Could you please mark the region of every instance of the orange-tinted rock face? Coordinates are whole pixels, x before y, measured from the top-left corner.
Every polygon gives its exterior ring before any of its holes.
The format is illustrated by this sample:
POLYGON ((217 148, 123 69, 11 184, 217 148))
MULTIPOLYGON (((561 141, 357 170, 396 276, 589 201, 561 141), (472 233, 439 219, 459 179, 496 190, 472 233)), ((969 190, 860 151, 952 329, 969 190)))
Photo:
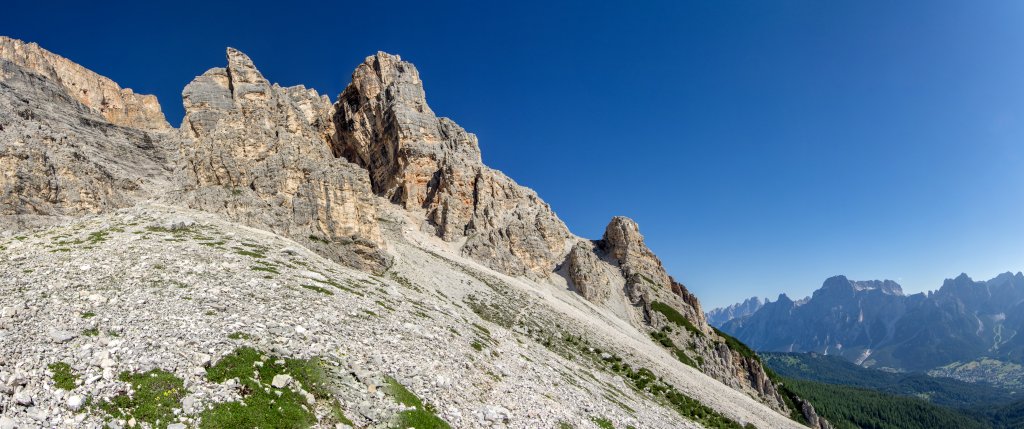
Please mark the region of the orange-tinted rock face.
POLYGON ((61 85, 71 97, 100 115, 113 124, 146 130, 162 131, 171 129, 164 116, 155 96, 134 93, 131 89, 122 89, 118 84, 71 61, 41 48, 36 43, 25 43, 21 41, 0 36, 0 58, 10 61, 25 69, 42 75, 61 85))
POLYGON ((289 236, 353 266, 380 271, 388 259, 380 247, 383 243, 376 217, 375 197, 365 170, 333 155, 327 141, 331 105, 327 98, 302 87, 282 88, 267 81, 244 53, 228 48, 228 67, 209 70, 186 87, 183 93, 186 115, 181 129, 183 138, 189 142, 181 148, 183 201, 191 207, 223 213, 236 220, 289 236))
POLYGON ((393 55, 379 53, 366 59, 353 74, 352 82, 339 97, 333 118, 336 130, 332 140, 333 153, 367 168, 374 192, 407 209, 423 213, 425 229, 448 241, 466 239, 463 252, 506 274, 544 277, 554 269, 567 250, 568 229, 533 191, 517 184, 505 175, 482 164, 476 138, 447 118, 438 118, 427 104, 419 75, 414 66, 393 55))

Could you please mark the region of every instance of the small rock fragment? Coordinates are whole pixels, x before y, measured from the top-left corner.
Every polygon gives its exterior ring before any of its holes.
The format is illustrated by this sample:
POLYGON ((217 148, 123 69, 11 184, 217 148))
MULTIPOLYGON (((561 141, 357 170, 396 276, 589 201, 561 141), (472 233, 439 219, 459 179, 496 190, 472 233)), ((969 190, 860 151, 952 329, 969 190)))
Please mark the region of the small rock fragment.
POLYGON ((274 376, 271 383, 272 387, 280 389, 285 387, 289 385, 292 381, 292 377, 286 374, 279 374, 274 376))

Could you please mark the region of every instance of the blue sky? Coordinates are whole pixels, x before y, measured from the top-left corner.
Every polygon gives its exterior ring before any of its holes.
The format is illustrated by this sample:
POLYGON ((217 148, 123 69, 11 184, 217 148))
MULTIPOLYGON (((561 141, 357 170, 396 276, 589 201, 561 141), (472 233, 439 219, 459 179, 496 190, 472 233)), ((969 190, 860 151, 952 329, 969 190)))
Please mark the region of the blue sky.
POLYGON ((830 275, 843 274, 855 279, 890 278, 912 291, 932 289, 963 271, 979 279, 1024 266, 1024 2, 703 1, 627 2, 407 2, 240 3, 183 2, 154 6, 138 2, 12 3, 0 17, 0 34, 35 42, 140 92, 157 94, 172 125, 181 123, 180 91, 194 76, 225 63, 224 48, 231 45, 249 54, 268 79, 285 85, 304 84, 334 98, 345 87, 355 66, 377 50, 399 54, 419 67, 432 108, 479 136, 485 162, 538 191, 576 234, 598 239, 612 215, 632 216, 673 275, 688 285, 709 309, 754 295, 804 297, 830 275))

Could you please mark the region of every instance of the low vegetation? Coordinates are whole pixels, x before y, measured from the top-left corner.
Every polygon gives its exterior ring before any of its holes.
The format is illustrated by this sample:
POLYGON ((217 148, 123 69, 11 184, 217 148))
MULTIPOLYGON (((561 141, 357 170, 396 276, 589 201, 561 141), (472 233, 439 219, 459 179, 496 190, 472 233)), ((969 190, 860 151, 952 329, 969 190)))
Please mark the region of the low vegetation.
POLYGON ((132 395, 124 393, 99 403, 97 407, 112 417, 127 420, 134 418, 138 422, 147 423, 154 427, 165 427, 176 420, 174 410, 181 407, 180 401, 187 394, 182 380, 171 373, 159 369, 155 369, 144 373, 136 373, 122 372, 118 379, 132 386, 132 395))
POLYGON ((918 397, 938 405, 959 408, 965 408, 977 406, 989 406, 1024 399, 1024 394, 1007 389, 982 383, 970 383, 949 378, 933 377, 919 373, 896 373, 861 367, 836 356, 798 353, 760 353, 763 362, 775 372, 787 378, 870 389, 898 396, 918 397))
POLYGON ((686 329, 688 331, 696 335, 702 336, 705 335, 684 316, 672 307, 670 305, 656 301, 651 303, 651 309, 665 316, 668 321, 686 329))
POLYGON ((614 355, 602 359, 602 350, 588 346, 587 341, 579 337, 567 336, 562 338, 564 342, 575 347, 579 351, 592 358, 595 362, 599 362, 604 368, 622 376, 632 387, 641 392, 646 392, 663 401, 683 417, 697 422, 709 429, 746 429, 746 427, 705 405, 699 401, 680 392, 672 385, 666 382, 647 368, 634 368, 614 355))
POLYGON ((386 377, 387 392, 399 403, 408 407, 413 407, 413 409, 400 412, 397 417, 397 423, 399 428, 430 429, 450 429, 449 424, 435 414, 436 411, 432 405, 424 403, 421 399, 392 377, 386 377))
POLYGON ((615 429, 614 424, 608 419, 603 417, 595 416, 590 418, 599 428, 604 429, 615 429))
POLYGON ((57 388, 65 390, 71 390, 76 387, 79 376, 75 374, 69 364, 62 362, 59 362, 49 365, 49 369, 53 373, 52 378, 57 388))
POLYGON ((207 379, 215 384, 238 378, 243 396, 241 401, 217 404, 201 414, 201 428, 207 429, 222 428, 258 428, 297 429, 306 428, 316 422, 316 417, 311 411, 315 404, 309 403, 306 397, 291 385, 279 389, 271 387, 274 376, 287 373, 304 390, 312 394, 315 399, 331 400, 324 371, 318 360, 284 359, 264 354, 252 348, 244 347, 224 357, 207 371, 207 379))
POLYGON ((318 292, 322 294, 328 295, 332 295, 335 294, 331 291, 325 288, 313 285, 307 284, 302 284, 301 287, 318 292))
POLYGON ((920 399, 894 396, 866 389, 797 380, 785 379, 784 384, 799 396, 812 402, 818 414, 826 418, 838 429, 856 429, 863 428, 886 429, 982 429, 988 426, 951 410, 937 406, 920 399))

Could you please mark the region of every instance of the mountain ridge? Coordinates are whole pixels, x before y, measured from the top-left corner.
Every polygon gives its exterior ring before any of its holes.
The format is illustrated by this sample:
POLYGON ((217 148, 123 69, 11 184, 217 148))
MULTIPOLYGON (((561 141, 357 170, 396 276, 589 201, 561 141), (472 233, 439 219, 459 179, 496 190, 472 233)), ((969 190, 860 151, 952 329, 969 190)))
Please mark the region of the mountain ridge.
MULTIPOLYGON (((686 377, 671 376, 688 395, 708 389, 729 400, 688 397, 671 385, 598 352, 592 365, 634 381, 633 387, 660 395, 680 413, 709 400, 714 405, 693 416, 729 426, 754 421, 765 427, 796 425, 788 417, 795 411, 828 428, 808 404, 797 410, 757 361, 709 327, 696 297, 666 272, 659 258, 647 247, 636 223, 625 217, 612 218, 601 241, 575 237, 535 192, 481 163, 476 138, 447 118, 437 118, 427 105, 415 66, 383 52, 366 58, 336 102, 302 86, 282 87, 265 78, 246 54, 228 47, 226 66, 209 69, 186 86, 182 94, 186 114, 179 129, 168 127, 153 98, 136 96, 84 69, 67 66, 57 73, 39 74, 33 67, 37 57, 60 65, 62 58, 35 46, 3 37, 3 45, 32 47, 33 57, 3 51, 0 101, 10 107, 0 117, 0 162, 6 174, 0 178, 0 212, 5 216, 5 248, 17 249, 17 255, 4 254, 8 274, 15 275, 14 260, 31 261, 40 272, 67 275, 52 265, 60 255, 86 242, 81 258, 116 258, 124 255, 90 251, 113 234, 126 247, 132 238, 121 233, 130 229, 143 240, 166 232, 165 242, 200 240, 202 245, 263 261, 271 249, 245 242, 223 247, 242 228, 255 228, 309 249, 332 263, 370 275, 379 285, 422 291, 427 280, 411 271, 430 248, 458 255, 434 270, 437 276, 488 288, 452 304, 471 307, 477 316, 511 331, 548 328, 494 317, 512 303, 480 302, 479 295, 500 295, 519 282, 544 294, 572 292, 601 312, 609 311, 655 352, 640 360, 658 360, 686 377), (75 92, 75 72, 127 102, 105 103, 75 92), (200 231, 213 225, 231 231, 226 238, 208 241, 200 231), (93 218, 109 225, 83 238, 77 238, 93 218), (489 274, 465 277, 467 260, 481 265, 489 274), (41 253, 21 242, 52 248, 41 253), (153 223, 141 230, 134 218, 153 223), (745 411, 729 404, 744 403, 745 411)), ((0 372, 14 396, 0 395, 4 409, 31 420, 64 419, 63 407, 41 392, 54 389, 41 368, 8 368, 0 364, 0 372), (38 399, 46 408, 30 407, 38 399)), ((6 295, 0 328, 27 342, 24 320, 47 313, 36 290, 19 288, 6 295)), ((333 280, 302 272, 284 255, 277 262, 252 265, 250 283, 274 289, 263 280, 305 277, 330 285, 333 280)), ((106 399, 120 388, 104 358, 100 383, 81 388, 106 399)), ((56 328, 53 339, 93 348, 92 340, 56 328)), ((557 343, 581 352, 579 342, 594 333, 584 329, 584 336, 556 333, 557 343)), ((380 413, 346 401, 348 412, 358 408, 361 422, 381 423, 380 413)), ((154 368, 154 363, 124 356, 122 369, 154 368)), ((18 359, 44 364, 33 348, 16 347, 18 359)), ((552 348, 551 334, 519 333, 552 348)), ((509 422, 489 404, 482 420, 509 422)), ((214 358, 229 356, 228 350, 204 340, 214 358)), ((113 296, 150 296, 136 285, 113 296)), ((41 279, 27 271, 16 276, 20 285, 41 279)), ((204 421, 198 410, 180 421, 187 425, 204 421)), ((56 316, 58 323, 74 327, 82 322, 56 316)), ((444 410, 443 417, 461 421, 459 411, 444 410)), ((323 291, 324 287, 302 283, 300 289, 323 291)), ((71 362, 78 371, 93 371, 82 362, 71 362)), ((101 281, 91 278, 85 285, 95 291, 101 281)), ((136 341, 144 333, 129 331, 125 337, 136 341)), ((358 282, 362 276, 350 272, 343 277, 358 282)), ((174 368, 181 364, 173 359, 160 361, 174 368)), ((313 398, 306 405, 319 409, 322 404, 313 398)), ((119 342, 103 334, 103 345, 119 342)), ((437 284, 436 295, 444 299, 444 288, 437 284)))
POLYGON ((1022 357, 1020 332, 1024 327, 1020 320, 1024 317, 1024 273, 1005 272, 987 281, 975 281, 965 274, 946 280, 939 289, 905 296, 897 283, 889 281, 854 282, 842 276, 831 277, 805 301, 799 303, 784 299, 766 305, 752 314, 722 323, 720 328, 763 351, 794 352, 812 352, 835 355, 865 366, 888 367, 914 371, 925 371, 955 363, 990 357, 1018 363, 1022 357))

